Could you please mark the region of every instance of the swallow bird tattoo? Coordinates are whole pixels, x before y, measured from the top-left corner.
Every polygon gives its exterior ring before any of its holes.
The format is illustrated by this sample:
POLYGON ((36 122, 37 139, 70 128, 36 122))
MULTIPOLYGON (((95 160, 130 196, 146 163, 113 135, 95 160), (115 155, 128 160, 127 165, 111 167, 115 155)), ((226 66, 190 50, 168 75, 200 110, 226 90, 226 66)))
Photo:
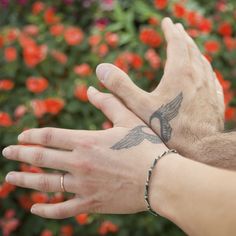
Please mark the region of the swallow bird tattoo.
POLYGON ((150 134, 143 131, 143 128, 148 128, 148 127, 144 125, 141 125, 134 128, 122 139, 117 143, 111 147, 111 149, 116 150, 127 149, 140 144, 145 140, 147 140, 152 143, 156 144, 161 142, 160 138, 156 135, 150 134))
POLYGON ((183 99, 183 94, 182 91, 179 95, 170 102, 165 105, 163 105, 156 111, 151 115, 149 122, 149 123, 151 127, 151 122, 156 118, 160 120, 161 137, 164 142, 168 142, 170 140, 172 131, 172 128, 169 122, 177 116, 183 99))

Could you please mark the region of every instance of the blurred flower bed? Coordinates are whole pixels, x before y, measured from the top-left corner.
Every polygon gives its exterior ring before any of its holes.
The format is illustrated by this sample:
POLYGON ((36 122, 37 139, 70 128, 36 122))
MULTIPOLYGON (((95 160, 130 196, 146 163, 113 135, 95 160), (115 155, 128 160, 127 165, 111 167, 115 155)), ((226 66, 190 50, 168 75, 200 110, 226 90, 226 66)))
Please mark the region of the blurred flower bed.
MULTIPOLYGON (((81 1, 65 0, 52 1, 0 0, 0 144, 1 150, 7 145, 16 143, 17 135, 23 130, 35 127, 51 126, 75 129, 106 129, 113 125, 104 116, 89 104, 86 92, 89 84, 105 90, 96 78, 94 69, 100 62, 111 62, 128 72, 132 79, 141 87, 150 91, 157 85, 162 75, 166 55, 165 50, 165 44, 160 27, 160 21, 165 16, 170 16, 174 20, 183 23, 191 36, 195 38, 202 51, 212 63, 225 92, 226 114, 226 128, 230 129, 235 127, 236 113, 236 25, 236 11, 233 1, 199 1, 198 5, 196 1, 138 0, 133 1, 123 0, 118 1, 110 0, 85 0, 81 1)), ((141 214, 126 216, 87 214, 81 214, 73 218, 60 221, 47 220, 31 215, 29 209, 34 202, 53 203, 62 201, 68 197, 60 193, 48 194, 17 188, 4 182, 4 177, 7 172, 14 169, 32 172, 43 172, 44 170, 40 168, 14 162, 8 162, 1 157, 0 164, 0 234, 5 236, 12 235, 39 235, 43 236, 60 235, 138 235, 184 235, 178 228, 168 221, 160 217, 156 218, 147 214, 141 214)))

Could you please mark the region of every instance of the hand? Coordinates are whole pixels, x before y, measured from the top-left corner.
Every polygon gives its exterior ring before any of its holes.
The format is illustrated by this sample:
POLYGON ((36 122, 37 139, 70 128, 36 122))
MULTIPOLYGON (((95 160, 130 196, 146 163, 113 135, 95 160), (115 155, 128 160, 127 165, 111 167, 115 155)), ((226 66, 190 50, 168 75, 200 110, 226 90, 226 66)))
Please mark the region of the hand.
MULTIPOLYGON (((21 143, 31 144, 31 146, 17 145, 10 146, 3 150, 3 154, 6 158, 28 163, 36 166, 49 168, 66 172, 64 179, 65 191, 76 194, 74 198, 61 203, 53 204, 35 204, 31 209, 33 213, 43 217, 59 219, 76 215, 80 213, 132 213, 144 211, 146 210, 144 199, 144 187, 148 171, 155 157, 168 149, 155 134, 147 126, 112 95, 102 93, 90 87, 88 94, 90 102, 103 112, 114 123, 114 128, 102 131, 71 130, 52 128, 33 129, 25 131, 18 138, 21 143)), ((11 172, 6 176, 6 181, 15 185, 47 192, 57 192, 62 190, 60 180, 62 175, 58 172, 50 173, 39 173, 11 172)))
POLYGON ((211 135, 223 130, 224 124, 224 101, 222 89, 208 60, 203 56, 194 42, 186 32, 181 24, 174 24, 169 18, 165 18, 162 23, 162 27, 167 43, 167 59, 162 80, 156 89, 152 92, 148 93, 138 88, 124 72, 112 64, 104 63, 99 65, 96 71, 98 77, 105 87, 122 100, 126 106, 150 126, 161 138, 169 147, 177 149, 181 154, 198 160, 198 155, 195 155, 197 145, 203 138, 211 135))

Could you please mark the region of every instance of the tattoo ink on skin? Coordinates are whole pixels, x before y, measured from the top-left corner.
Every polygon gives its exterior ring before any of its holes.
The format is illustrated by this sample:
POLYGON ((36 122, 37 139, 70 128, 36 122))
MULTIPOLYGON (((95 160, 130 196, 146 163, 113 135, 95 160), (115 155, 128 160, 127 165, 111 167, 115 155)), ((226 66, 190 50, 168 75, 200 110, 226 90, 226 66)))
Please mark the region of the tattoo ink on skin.
POLYGON ((152 143, 156 144, 159 143, 163 143, 157 135, 147 133, 143 131, 143 128, 150 128, 144 125, 141 125, 134 128, 122 139, 117 143, 110 148, 114 150, 128 149, 132 147, 136 146, 140 144, 145 140, 147 140, 152 143))
POLYGON ((163 105, 156 111, 151 115, 149 122, 149 123, 151 127, 152 120, 156 118, 160 120, 161 137, 164 142, 168 142, 171 138, 172 128, 169 122, 177 116, 183 99, 183 95, 182 91, 179 95, 170 102, 165 105, 163 105))

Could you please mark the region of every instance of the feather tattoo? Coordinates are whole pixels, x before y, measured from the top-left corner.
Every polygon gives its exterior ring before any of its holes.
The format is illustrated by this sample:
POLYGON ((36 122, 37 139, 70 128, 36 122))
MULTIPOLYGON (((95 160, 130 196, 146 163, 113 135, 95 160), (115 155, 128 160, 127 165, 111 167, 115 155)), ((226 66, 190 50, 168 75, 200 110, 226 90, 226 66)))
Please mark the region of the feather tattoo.
POLYGON ((149 123, 151 125, 152 120, 156 118, 159 119, 160 123, 161 133, 161 138, 162 138, 164 142, 168 142, 170 140, 172 132, 172 128, 169 122, 177 116, 183 99, 183 95, 182 91, 179 95, 170 102, 165 105, 163 105, 156 111, 152 114, 150 118, 149 123))
POLYGON ((157 135, 149 134, 143 131, 143 128, 148 128, 148 127, 144 125, 140 125, 131 130, 130 131, 126 136, 117 143, 111 147, 111 149, 116 150, 127 149, 140 144, 145 140, 147 140, 152 143, 157 144, 155 143, 160 143, 161 141, 159 137, 157 135))

